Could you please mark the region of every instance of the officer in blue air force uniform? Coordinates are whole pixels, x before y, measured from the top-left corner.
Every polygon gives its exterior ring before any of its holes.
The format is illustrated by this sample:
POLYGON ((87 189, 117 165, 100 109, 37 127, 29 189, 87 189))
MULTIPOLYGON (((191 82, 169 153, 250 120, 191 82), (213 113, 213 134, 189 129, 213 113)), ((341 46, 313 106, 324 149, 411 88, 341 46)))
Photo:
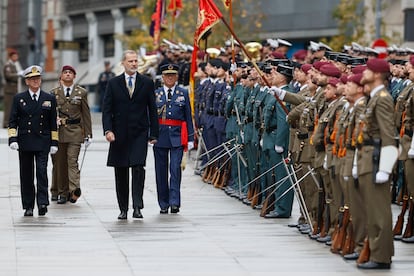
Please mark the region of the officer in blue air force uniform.
POLYGON ((165 64, 161 68, 164 85, 155 91, 159 122, 159 138, 153 149, 154 153, 155 161, 156 178, 158 202, 160 207, 160 214, 168 214, 168 208, 171 207, 171 213, 178 213, 181 204, 180 195, 181 173, 181 164, 184 151, 191 150, 194 146, 194 133, 189 96, 187 90, 177 86, 178 73, 179 65, 171 64, 165 64), (168 171, 171 177, 168 180, 168 171))
POLYGON ((44 216, 47 212, 47 205, 49 205, 48 194, 48 179, 47 175, 48 153, 55 154, 58 149, 58 142, 56 100, 54 96, 40 89, 41 83, 41 75, 42 71, 41 67, 33 65, 24 70, 25 82, 28 87, 26 91, 19 93, 14 96, 10 115, 8 132, 10 148, 19 152, 21 196, 23 208, 25 211, 24 216, 32 216, 36 198, 39 216, 44 216), (36 189, 34 182, 34 175, 36 175, 36 189))

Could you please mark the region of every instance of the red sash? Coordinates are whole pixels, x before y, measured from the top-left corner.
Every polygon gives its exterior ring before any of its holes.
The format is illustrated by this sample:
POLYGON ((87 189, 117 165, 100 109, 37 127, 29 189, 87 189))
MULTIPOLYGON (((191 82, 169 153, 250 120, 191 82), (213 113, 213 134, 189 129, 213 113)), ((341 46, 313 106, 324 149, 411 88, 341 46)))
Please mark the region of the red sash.
POLYGON ((171 119, 163 119, 159 118, 159 123, 160 125, 175 126, 181 126, 181 143, 184 148, 184 151, 187 151, 188 141, 188 137, 187 126, 186 121, 177 120, 171 119))

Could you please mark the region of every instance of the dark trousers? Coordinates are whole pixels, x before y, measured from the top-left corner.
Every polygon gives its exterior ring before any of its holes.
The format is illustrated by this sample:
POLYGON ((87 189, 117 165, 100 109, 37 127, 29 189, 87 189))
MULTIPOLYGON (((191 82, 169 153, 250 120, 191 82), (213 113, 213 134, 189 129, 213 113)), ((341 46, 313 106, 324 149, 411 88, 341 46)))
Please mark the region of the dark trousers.
MULTIPOLYGON (((119 208, 122 211, 127 211, 129 204, 129 167, 115 167, 115 175, 116 191, 119 208)), ((143 195, 145 176, 145 170, 143 166, 138 166, 131 167, 132 171, 132 196, 133 208, 143 209, 144 206, 143 201, 143 195)))
POLYGON ((170 206, 176 206, 180 207, 180 188, 182 172, 181 169, 181 165, 183 154, 183 147, 165 148, 155 147, 153 148, 155 160, 156 179, 157 189, 158 202, 161 209, 166 209, 170 206), (168 181, 168 171, 170 175, 170 177, 168 181))
POLYGON ((21 194, 23 209, 34 208, 35 200, 36 196, 37 204, 38 206, 43 205, 49 205, 48 192, 48 179, 47 175, 48 151, 19 151, 20 176, 21 186, 21 194), (34 175, 36 171, 36 189, 34 183, 34 175))

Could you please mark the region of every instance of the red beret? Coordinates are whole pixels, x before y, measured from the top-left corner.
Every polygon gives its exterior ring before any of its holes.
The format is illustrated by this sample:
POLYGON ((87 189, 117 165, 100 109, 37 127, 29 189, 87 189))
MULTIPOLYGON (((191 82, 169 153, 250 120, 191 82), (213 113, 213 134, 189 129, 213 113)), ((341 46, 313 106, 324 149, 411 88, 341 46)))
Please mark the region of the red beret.
POLYGON ((414 67, 414 55, 411 55, 410 58, 410 60, 409 60, 412 66, 413 65, 414 67))
POLYGON ((301 70, 306 74, 308 74, 309 70, 313 67, 312 66, 311 64, 304 64, 301 66, 301 70))
POLYGON ((378 58, 371 58, 373 59, 368 59, 367 64, 367 68, 372 71, 374 72, 381 73, 385 73, 390 72, 390 69, 389 64, 386 60, 378 58))
POLYGON ((66 65, 62 67, 62 72, 67 71, 65 70, 69 70, 72 71, 76 76, 76 71, 75 70, 72 66, 68 65, 66 65))
POLYGON ((320 68, 324 65, 330 64, 329 62, 317 61, 316 60, 313 64, 313 67, 318 70, 320 70, 320 68))
POLYGON ((348 75, 346 74, 342 74, 340 78, 340 81, 344 84, 346 84, 348 80, 348 75))
POLYGON ((367 67, 366 65, 358 65, 353 68, 352 69, 352 73, 354 74, 358 74, 363 72, 367 67))
POLYGON ((273 51, 271 54, 274 58, 279 59, 284 59, 286 58, 284 54, 283 56, 283 54, 279 52, 273 51))
POLYGON ((355 83, 360 86, 363 86, 361 82, 362 77, 362 73, 356 73, 358 74, 353 74, 348 77, 348 81, 355 83))
POLYGON ((341 75, 341 73, 339 69, 335 66, 331 64, 327 64, 320 67, 319 71, 323 74, 328 76, 331 77, 339 78, 341 75))
POLYGON ((205 52, 203 51, 199 51, 197 54, 197 58, 200 59, 204 59, 205 55, 205 52))
POLYGON ((304 60, 306 58, 307 54, 307 50, 303 49, 296 51, 293 55, 294 58, 298 60, 304 60))
POLYGON ((18 53, 15 49, 11 49, 9 52, 9 57, 10 57, 15 54, 19 54, 18 53))
POLYGON ((339 82, 339 79, 335 77, 330 77, 328 81, 328 85, 329 84, 336 87, 339 82))

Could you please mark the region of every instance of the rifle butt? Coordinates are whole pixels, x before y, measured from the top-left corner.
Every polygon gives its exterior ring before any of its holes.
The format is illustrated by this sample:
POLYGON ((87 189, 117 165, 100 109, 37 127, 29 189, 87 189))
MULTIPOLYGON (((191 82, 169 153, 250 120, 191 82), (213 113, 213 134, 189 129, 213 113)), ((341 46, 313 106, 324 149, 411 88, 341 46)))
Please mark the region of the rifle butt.
POLYGON ((358 261, 357 259, 357 264, 361 264, 369 261, 370 256, 370 252, 369 243, 368 237, 366 237, 364 241, 363 247, 359 256, 358 261))

